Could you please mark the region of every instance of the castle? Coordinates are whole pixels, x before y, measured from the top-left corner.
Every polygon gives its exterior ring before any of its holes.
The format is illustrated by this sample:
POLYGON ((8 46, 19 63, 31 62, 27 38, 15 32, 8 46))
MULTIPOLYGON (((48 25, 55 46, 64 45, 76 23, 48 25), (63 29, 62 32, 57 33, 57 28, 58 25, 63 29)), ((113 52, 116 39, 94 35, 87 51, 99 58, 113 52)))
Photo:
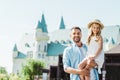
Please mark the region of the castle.
MULTIPOLYGON (((31 33, 25 33, 18 44, 15 44, 13 50, 13 73, 17 74, 20 70, 22 65, 24 65, 26 63, 26 59, 29 58, 35 59, 38 60, 45 62, 45 65, 48 70, 51 64, 52 65, 57 65, 58 63, 58 55, 63 53, 64 48, 73 43, 69 36, 70 32, 70 29, 66 29, 66 27, 62 16, 60 24, 59 29, 54 31, 50 33, 48 32, 47 27, 46 21, 43 13, 42 16, 41 21, 38 21, 35 32, 31 33)), ((111 26, 104 26, 106 27, 102 30, 102 34, 104 42, 104 51, 106 51, 118 44, 120 44, 120 26, 118 25, 115 25, 111 26)), ((87 28, 81 28, 82 30, 82 42, 86 43, 88 32, 87 28)))

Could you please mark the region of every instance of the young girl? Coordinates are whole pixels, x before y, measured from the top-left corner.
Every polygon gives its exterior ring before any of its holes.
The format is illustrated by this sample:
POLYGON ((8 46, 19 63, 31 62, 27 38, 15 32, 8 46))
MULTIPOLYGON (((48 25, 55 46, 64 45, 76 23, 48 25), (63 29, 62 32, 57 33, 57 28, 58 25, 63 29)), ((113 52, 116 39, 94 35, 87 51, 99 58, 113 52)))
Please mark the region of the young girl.
MULTIPOLYGON (((101 20, 95 20, 93 21, 88 24, 88 28, 91 29, 91 34, 89 35, 87 43, 88 43, 88 48, 87 57, 78 65, 79 69, 83 69, 92 70, 90 69, 94 67, 93 66, 91 66, 90 61, 94 60, 95 62, 94 66, 95 66, 96 63, 98 70, 99 73, 101 73, 101 70, 104 60, 103 45, 103 40, 101 34, 101 30, 102 30, 104 26, 100 21, 101 20)), ((89 78, 93 76, 87 76, 80 75, 80 79, 83 80, 89 80, 91 79, 89 78)))

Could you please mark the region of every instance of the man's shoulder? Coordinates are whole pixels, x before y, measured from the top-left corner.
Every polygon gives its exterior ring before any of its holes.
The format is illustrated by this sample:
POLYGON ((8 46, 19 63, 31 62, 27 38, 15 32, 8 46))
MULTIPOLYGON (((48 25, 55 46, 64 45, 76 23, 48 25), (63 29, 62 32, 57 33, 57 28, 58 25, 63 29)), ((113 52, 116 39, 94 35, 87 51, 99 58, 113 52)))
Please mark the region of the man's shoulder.
POLYGON ((87 47, 88 46, 84 43, 83 42, 83 47, 87 47))
POLYGON ((83 48, 86 49, 87 52, 87 45, 85 44, 83 44, 83 48))
POLYGON ((70 49, 72 48, 72 45, 68 45, 65 49, 69 50, 70 49))

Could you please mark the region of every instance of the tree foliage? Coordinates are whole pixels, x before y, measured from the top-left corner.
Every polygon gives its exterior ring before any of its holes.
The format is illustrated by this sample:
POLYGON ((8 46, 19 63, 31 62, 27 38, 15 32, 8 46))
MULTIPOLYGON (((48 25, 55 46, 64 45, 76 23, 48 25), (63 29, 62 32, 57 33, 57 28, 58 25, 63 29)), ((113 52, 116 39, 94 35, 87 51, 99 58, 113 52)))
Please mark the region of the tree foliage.
POLYGON ((8 80, 8 77, 7 72, 5 68, 6 67, 0 67, 0 80, 8 80))
POLYGON ((6 67, 0 67, 0 74, 7 74, 7 72, 5 68, 6 67))
POLYGON ((23 79, 19 79, 21 78, 16 74, 11 73, 9 77, 9 80, 21 80, 23 79))
POLYGON ((34 80, 35 75, 36 76, 40 76, 42 74, 42 70, 44 67, 44 63, 40 61, 31 59, 27 60, 27 61, 26 65, 22 66, 22 70, 21 71, 22 77, 26 80, 26 79, 29 80, 34 80))

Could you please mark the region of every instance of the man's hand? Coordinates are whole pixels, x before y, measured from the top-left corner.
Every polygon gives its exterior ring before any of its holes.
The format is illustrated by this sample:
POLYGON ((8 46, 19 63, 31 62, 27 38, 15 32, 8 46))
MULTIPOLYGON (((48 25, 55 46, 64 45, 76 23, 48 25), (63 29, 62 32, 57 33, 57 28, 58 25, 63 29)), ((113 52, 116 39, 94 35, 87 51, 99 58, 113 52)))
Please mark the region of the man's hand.
POLYGON ((80 72, 80 75, 89 76, 90 75, 90 71, 86 69, 82 69, 80 72))

